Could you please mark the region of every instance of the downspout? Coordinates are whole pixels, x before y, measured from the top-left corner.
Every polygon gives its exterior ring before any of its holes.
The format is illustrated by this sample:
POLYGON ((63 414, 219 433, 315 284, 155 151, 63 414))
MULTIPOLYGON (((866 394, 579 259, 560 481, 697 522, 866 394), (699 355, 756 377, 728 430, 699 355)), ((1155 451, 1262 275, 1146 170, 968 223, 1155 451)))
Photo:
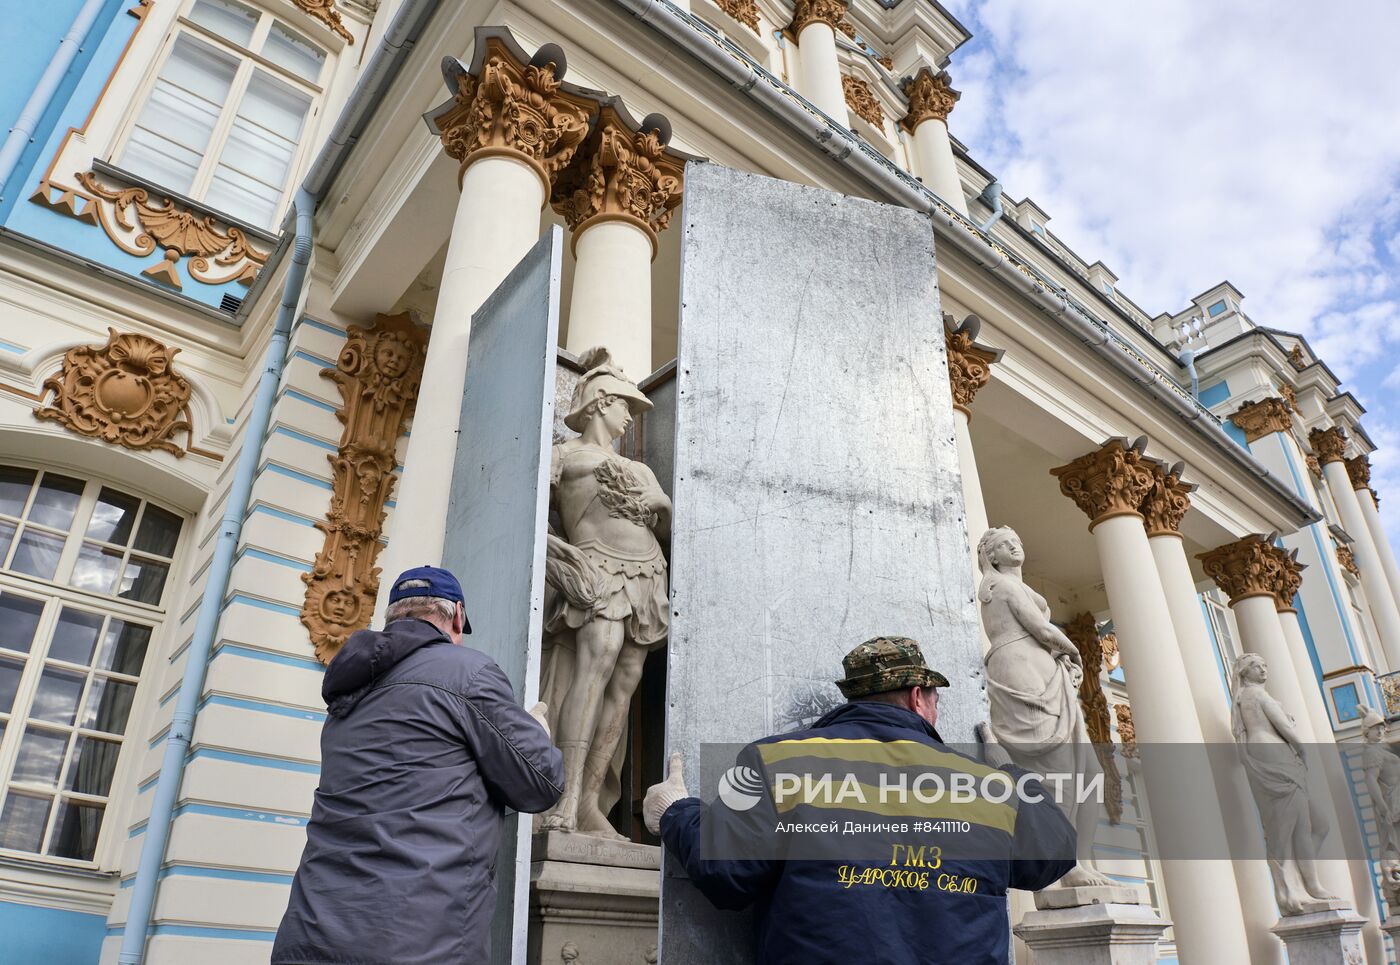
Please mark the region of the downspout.
POLYGON ((1194 363, 1195 350, 1187 349, 1180 352, 1178 359, 1186 369, 1190 379, 1190 389, 1192 397, 1199 402, 1200 397, 1198 373, 1194 363))
POLYGON ((158 883, 192 735, 194 723, 243 525, 286 358, 290 335, 313 247, 313 217, 317 199, 303 188, 294 200, 295 230, 290 264, 284 282, 284 289, 227 499, 192 641, 187 649, 186 664, 165 746, 138 864, 118 961, 119 965, 141 965, 158 883))
POLYGON ((989 232, 991 228, 1004 215, 1004 204, 1002 199, 1003 187, 998 180, 992 180, 984 189, 977 199, 987 205, 991 210, 991 216, 978 226, 983 233, 989 232))
MULTIPOLYGON (((59 87, 80 50, 82 44, 105 4, 105 0, 86 0, 81 8, 35 88, 0 148, 0 192, 8 182, 44 114, 48 110, 59 87)), ((0 193, 0 202, 5 200, 0 193)))

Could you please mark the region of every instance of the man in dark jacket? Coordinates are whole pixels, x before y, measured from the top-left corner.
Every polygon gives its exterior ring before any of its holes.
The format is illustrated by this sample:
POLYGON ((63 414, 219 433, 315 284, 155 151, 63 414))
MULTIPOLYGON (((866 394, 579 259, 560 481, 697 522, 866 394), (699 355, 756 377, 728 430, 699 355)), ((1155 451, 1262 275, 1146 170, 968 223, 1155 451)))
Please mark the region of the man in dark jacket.
POLYGON ((491 917, 495 906, 495 865, 505 808, 535 813, 552 807, 562 792, 562 759, 544 726, 542 705, 528 713, 515 702, 510 682, 490 657, 459 644, 469 627, 458 580, 445 569, 423 566, 403 573, 390 591, 385 630, 356 632, 328 665, 321 691, 329 709, 321 740, 322 766, 304 850, 272 952, 272 964, 436 965, 488 961, 491 917))
POLYGON ((720 800, 708 806, 685 792, 679 755, 673 755, 668 780, 650 789, 643 804, 646 822, 684 866, 691 881, 717 908, 755 908, 757 961, 770 965, 866 962, 876 965, 1005 965, 1009 960, 1007 889, 1040 890, 1075 867, 1075 830, 1037 780, 1019 769, 991 767, 944 745, 936 730, 938 689, 949 685, 945 676, 928 668, 916 642, 902 637, 880 637, 860 645, 844 658, 845 679, 836 682, 848 702, 823 716, 810 728, 749 744, 721 785, 720 800), (1015 790, 1005 801, 986 795, 958 808, 898 792, 922 775, 952 786, 958 776, 1015 790), (796 773, 835 776, 831 787, 841 787, 843 771, 852 784, 823 799, 821 790, 792 792, 796 773), (774 832, 847 826, 885 830, 844 834, 823 829, 810 841, 774 832), (876 786, 894 788, 887 797, 876 786))

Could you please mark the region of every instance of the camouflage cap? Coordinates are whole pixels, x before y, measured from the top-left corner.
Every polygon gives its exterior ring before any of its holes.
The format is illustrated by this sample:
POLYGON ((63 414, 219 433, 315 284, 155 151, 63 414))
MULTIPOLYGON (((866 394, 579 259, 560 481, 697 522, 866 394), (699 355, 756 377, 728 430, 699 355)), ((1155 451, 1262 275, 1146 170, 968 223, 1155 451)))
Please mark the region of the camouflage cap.
POLYGON ((942 674, 929 668, 917 642, 908 637, 876 637, 861 644, 848 653, 842 662, 846 677, 835 682, 842 694, 848 699, 912 687, 948 687, 950 682, 942 674))

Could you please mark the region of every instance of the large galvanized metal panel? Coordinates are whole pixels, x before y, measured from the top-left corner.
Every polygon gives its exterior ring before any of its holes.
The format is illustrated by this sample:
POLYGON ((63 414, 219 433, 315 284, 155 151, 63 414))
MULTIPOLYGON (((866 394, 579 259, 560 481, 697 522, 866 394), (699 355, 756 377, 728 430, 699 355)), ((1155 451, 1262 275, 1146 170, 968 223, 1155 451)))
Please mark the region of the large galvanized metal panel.
MULTIPOLYGON (((717 775, 699 773, 702 744, 737 743, 796 728, 841 699, 834 686, 843 654, 861 641, 884 633, 913 636, 952 684, 940 706, 940 731, 946 740, 971 742, 973 724, 986 716, 982 669, 938 294, 932 223, 920 213, 704 164, 691 164, 685 190, 680 337, 676 386, 667 746, 685 754, 688 787, 711 799, 717 775)), ((746 916, 714 911, 669 856, 662 884, 662 948, 665 965, 752 962, 752 932, 746 916)))
MULTIPOLYGON (((473 632, 464 642, 492 656, 512 682, 518 699, 528 707, 538 699, 540 668, 550 460, 554 416, 562 233, 556 226, 526 255, 473 316, 442 563, 460 579, 473 632)), ((531 821, 508 813, 497 863, 497 906, 492 928, 492 962, 522 962, 525 956, 531 821)))

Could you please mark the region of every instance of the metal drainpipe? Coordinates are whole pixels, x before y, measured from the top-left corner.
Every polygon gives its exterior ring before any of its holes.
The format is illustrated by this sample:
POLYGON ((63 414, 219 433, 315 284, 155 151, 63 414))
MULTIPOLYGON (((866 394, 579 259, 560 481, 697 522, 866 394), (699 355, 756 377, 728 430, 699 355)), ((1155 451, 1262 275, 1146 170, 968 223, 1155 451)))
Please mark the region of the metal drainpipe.
POLYGON ((139 965, 143 961, 159 876, 191 741, 194 722, 253 485, 286 358, 291 329, 312 252, 315 197, 302 188, 295 198, 295 234, 281 301, 227 500, 193 637, 187 651, 186 664, 165 746, 138 864, 118 961, 119 965, 139 965))
MULTIPOLYGON (((43 114, 47 111, 64 77, 81 49, 81 45, 104 6, 106 0, 86 0, 60 44, 52 59, 0 148, 0 192, 10 179, 43 114)), ((5 200, 0 193, 0 202, 5 200)))

